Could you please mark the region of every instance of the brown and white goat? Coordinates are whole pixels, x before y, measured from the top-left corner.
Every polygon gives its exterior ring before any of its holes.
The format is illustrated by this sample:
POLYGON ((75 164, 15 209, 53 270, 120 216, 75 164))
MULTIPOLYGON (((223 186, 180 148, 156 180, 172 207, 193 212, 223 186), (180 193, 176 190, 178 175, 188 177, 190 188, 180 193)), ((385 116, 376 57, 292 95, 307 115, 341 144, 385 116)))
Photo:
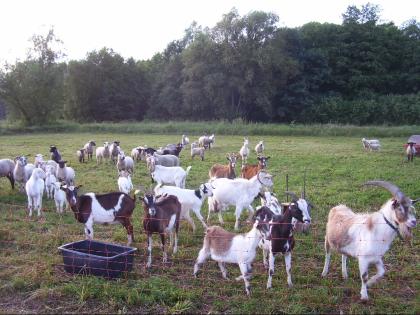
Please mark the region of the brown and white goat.
POLYGON ((227 154, 226 158, 229 162, 228 165, 216 164, 213 165, 209 171, 209 178, 227 178, 232 179, 236 178, 235 169, 236 163, 238 156, 234 153, 227 154))
POLYGON ((241 276, 237 277, 236 280, 244 279, 246 292, 249 296, 251 287, 249 281, 252 274, 252 263, 255 259, 257 247, 262 238, 267 238, 269 233, 269 222, 272 217, 272 213, 268 208, 264 207, 256 212, 253 227, 248 233, 240 234, 231 233, 218 226, 212 226, 207 229, 202 248, 199 253, 194 268, 194 276, 196 277, 200 267, 210 257, 217 262, 222 273, 223 278, 227 279, 227 271, 224 263, 234 263, 238 264, 241 272, 241 276))
POLYGON ((403 192, 395 185, 389 182, 383 181, 368 181, 364 185, 378 186, 387 189, 393 196, 377 211, 373 213, 354 213, 351 209, 344 205, 338 205, 330 210, 326 227, 325 246, 326 256, 322 276, 326 276, 328 272, 332 250, 339 252, 342 256, 342 275, 344 279, 348 278, 346 263, 348 255, 358 259, 360 275, 362 283, 360 294, 362 300, 368 300, 367 288, 374 284, 377 280, 383 276, 385 272, 384 266, 382 258, 389 248, 396 236, 398 236, 402 239, 412 239, 412 234, 411 229, 416 226, 416 219, 413 206, 419 199, 413 200, 405 196, 403 192), (377 273, 369 279, 368 275, 368 268, 372 263, 376 266, 377 273))
POLYGON ((270 157, 271 156, 266 157, 262 156, 258 156, 257 159, 258 160, 258 164, 252 164, 242 165, 241 170, 241 177, 243 178, 250 179, 256 175, 259 171, 266 169, 267 165, 267 162, 270 157))
POLYGON ((410 161, 413 162, 414 158, 415 154, 416 156, 416 151, 415 144, 417 144, 413 142, 409 142, 408 145, 406 149, 407 161, 410 162, 410 161))
POLYGON ((128 245, 129 245, 134 241, 133 228, 131 222, 131 218, 135 205, 135 199, 124 193, 118 192, 113 192, 104 194, 87 193, 78 197, 78 189, 82 186, 67 186, 65 185, 60 187, 66 194, 66 198, 74 214, 77 221, 85 225, 85 234, 87 239, 93 239, 93 223, 106 224, 114 224, 121 223, 127 231, 128 245))
POLYGON ((150 268, 152 263, 152 235, 159 232, 161 240, 163 255, 163 263, 167 263, 167 254, 165 248, 165 233, 169 233, 170 239, 170 247, 173 242, 173 253, 177 253, 178 234, 181 210, 181 205, 176 196, 167 195, 156 197, 152 194, 146 194, 142 200, 143 202, 144 213, 143 224, 144 229, 147 234, 148 244, 148 261, 145 267, 150 268))

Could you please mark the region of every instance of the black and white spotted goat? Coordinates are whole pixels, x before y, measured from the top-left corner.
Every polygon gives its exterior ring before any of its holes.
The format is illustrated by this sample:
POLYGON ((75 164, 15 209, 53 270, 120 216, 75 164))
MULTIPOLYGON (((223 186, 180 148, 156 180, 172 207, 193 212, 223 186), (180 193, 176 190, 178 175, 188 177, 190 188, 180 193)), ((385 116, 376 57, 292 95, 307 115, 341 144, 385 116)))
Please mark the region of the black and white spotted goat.
POLYGON ((295 219, 300 222, 303 222, 302 231, 306 233, 309 229, 311 221, 310 212, 311 204, 305 200, 304 193, 300 199, 292 192, 285 192, 292 197, 292 202, 284 207, 281 214, 276 213, 266 206, 260 207, 268 209, 273 215, 272 219, 270 222, 270 235, 262 240, 259 245, 263 250, 263 261, 265 268, 268 268, 268 275, 267 288, 272 288, 272 277, 274 273, 275 255, 280 253, 284 255, 287 275, 287 280, 289 288, 293 286, 291 275, 291 254, 295 244, 293 233, 293 224, 292 220, 295 219))

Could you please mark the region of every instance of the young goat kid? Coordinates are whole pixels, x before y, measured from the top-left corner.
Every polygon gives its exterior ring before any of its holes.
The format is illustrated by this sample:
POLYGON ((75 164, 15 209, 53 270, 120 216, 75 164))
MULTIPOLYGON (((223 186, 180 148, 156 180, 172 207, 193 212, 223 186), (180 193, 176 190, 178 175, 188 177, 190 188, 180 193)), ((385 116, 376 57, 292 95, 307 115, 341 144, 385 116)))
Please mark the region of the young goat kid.
POLYGON ((143 226, 148 238, 148 259, 146 267, 150 269, 152 262, 152 235, 156 233, 160 233, 163 255, 163 263, 167 263, 167 254, 165 248, 165 234, 169 232, 170 238, 170 247, 173 242, 173 254, 177 253, 178 235, 179 225, 181 209, 181 205, 176 196, 166 196, 156 197, 151 194, 146 194, 142 200, 144 211, 143 226))
POLYGON ((416 226, 416 219, 413 205, 420 200, 420 199, 413 200, 405 196, 401 190, 395 185, 389 182, 383 181, 368 181, 364 185, 378 186, 387 189, 393 196, 376 212, 367 214, 355 213, 345 205, 338 205, 330 210, 326 227, 325 246, 326 255, 324 268, 322 274, 323 278, 327 275, 329 268, 331 253, 333 250, 342 254, 342 275, 344 279, 348 279, 347 268, 347 257, 351 256, 358 259, 359 268, 362 284, 360 293, 362 300, 368 300, 367 288, 374 284, 377 280, 383 276, 385 272, 384 266, 382 258, 389 248, 396 236, 407 239, 412 239, 412 234, 411 229, 416 226), (368 276, 368 269, 371 264, 375 265, 377 270, 376 274, 370 278, 368 276))
MULTIPOLYGON (((269 269, 268 273, 267 288, 272 288, 272 277, 274 273, 275 259, 275 255, 280 253, 284 255, 287 277, 288 286, 292 288, 291 267, 291 254, 295 244, 295 241, 293 235, 293 219, 304 223, 303 230, 306 233, 309 229, 311 221, 310 212, 310 204, 303 198, 298 198, 293 192, 285 192, 292 196, 292 202, 284 208, 285 209, 281 215, 277 215, 273 213, 273 217, 270 223, 270 233, 269 238, 264 239, 260 244, 260 246, 263 250, 263 262, 265 267, 269 269), (268 258, 268 265, 267 262, 267 256, 268 258)), ((272 211, 269 208, 264 206, 268 211, 272 211)))
POLYGON ((229 232, 218 226, 212 226, 207 229, 202 248, 199 253, 194 268, 194 276, 196 277, 200 267, 209 257, 218 262, 219 267, 222 273, 223 278, 227 279, 227 271, 224 263, 234 263, 238 264, 242 275, 236 278, 237 281, 243 279, 245 284, 245 289, 248 296, 251 292, 250 280, 252 273, 252 263, 255 259, 257 246, 263 237, 267 239, 269 232, 269 222, 272 218, 272 212, 265 207, 256 212, 253 228, 248 233, 242 234, 237 234, 229 232))
POLYGON ((87 239, 93 239, 93 223, 106 224, 114 224, 121 223, 127 231, 128 245, 129 247, 134 240, 133 229, 131 222, 131 218, 135 205, 135 199, 124 193, 118 192, 113 192, 104 194, 87 193, 78 197, 78 189, 82 186, 69 186, 65 185, 60 187, 66 194, 67 201, 69 204, 74 214, 77 221, 85 225, 85 234, 87 239))

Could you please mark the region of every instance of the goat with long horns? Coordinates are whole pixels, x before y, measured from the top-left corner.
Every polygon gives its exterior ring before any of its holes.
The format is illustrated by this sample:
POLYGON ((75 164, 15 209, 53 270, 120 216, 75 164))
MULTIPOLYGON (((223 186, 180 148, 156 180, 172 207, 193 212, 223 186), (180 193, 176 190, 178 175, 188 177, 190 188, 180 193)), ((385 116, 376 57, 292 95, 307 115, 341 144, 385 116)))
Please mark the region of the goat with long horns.
POLYGON ((344 279, 348 278, 346 263, 348 255, 358 259, 360 275, 362 283, 361 290, 361 300, 368 300, 367 288, 373 284, 384 275, 385 271, 382 258, 389 248, 392 242, 396 236, 402 239, 412 239, 412 230, 416 225, 416 219, 414 211, 414 204, 420 200, 420 199, 413 200, 408 197, 395 185, 389 182, 377 180, 365 182, 364 186, 375 186, 385 188, 394 196, 386 202, 379 210, 373 213, 354 213, 351 209, 344 205, 338 205, 330 210, 327 223, 325 241, 326 258, 322 276, 326 276, 328 272, 330 261, 331 251, 334 250, 342 254, 342 274, 344 279), (377 271, 375 275, 370 278, 368 276, 368 268, 370 264, 375 264, 377 271))

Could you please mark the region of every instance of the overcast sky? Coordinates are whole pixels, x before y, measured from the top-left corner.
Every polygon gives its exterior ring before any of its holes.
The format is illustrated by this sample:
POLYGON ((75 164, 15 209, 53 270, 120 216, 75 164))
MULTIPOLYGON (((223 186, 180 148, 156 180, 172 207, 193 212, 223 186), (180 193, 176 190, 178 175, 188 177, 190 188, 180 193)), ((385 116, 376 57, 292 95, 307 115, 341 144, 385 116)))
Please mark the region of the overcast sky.
MULTIPOLYGON (((46 35, 48 30, 53 26, 56 36, 64 42, 63 49, 69 59, 84 59, 88 52, 106 47, 111 48, 125 58, 132 57, 136 59, 150 59, 155 53, 163 51, 170 41, 182 38, 185 30, 194 21, 203 26, 213 27, 225 14, 235 7, 242 16, 254 10, 276 13, 279 17, 279 25, 291 27, 299 26, 311 21, 341 23, 341 15, 349 5, 365 5, 369 0, 218 0, 110 0, 0 0, 0 64, 6 61, 14 63, 17 58, 25 59, 27 49, 32 46, 28 39, 34 34, 46 35)), ((420 0, 372 0, 371 3, 380 5, 382 21, 393 21, 397 26, 412 18, 420 19, 420 0)))

